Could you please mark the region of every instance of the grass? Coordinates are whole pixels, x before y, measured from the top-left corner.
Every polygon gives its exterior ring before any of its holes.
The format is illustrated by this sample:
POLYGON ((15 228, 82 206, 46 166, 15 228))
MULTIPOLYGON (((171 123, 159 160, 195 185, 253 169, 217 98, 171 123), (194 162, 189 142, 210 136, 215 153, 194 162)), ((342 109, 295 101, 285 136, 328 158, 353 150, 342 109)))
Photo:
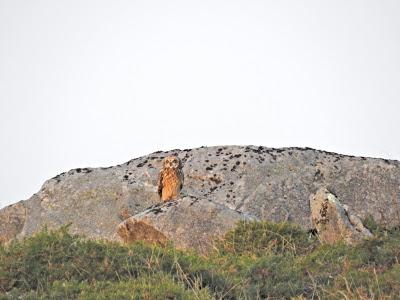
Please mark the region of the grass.
POLYGON ((44 230, 36 235, 0 248, 0 299, 314 299, 400 299, 400 231, 395 228, 383 228, 374 223, 371 218, 364 221, 374 233, 376 237, 355 246, 349 246, 339 243, 333 246, 321 245, 316 237, 289 223, 241 222, 214 245, 215 249, 205 257, 194 252, 177 250, 171 245, 161 247, 138 243, 127 246, 109 242, 88 240, 69 233, 67 226, 55 231, 44 230))

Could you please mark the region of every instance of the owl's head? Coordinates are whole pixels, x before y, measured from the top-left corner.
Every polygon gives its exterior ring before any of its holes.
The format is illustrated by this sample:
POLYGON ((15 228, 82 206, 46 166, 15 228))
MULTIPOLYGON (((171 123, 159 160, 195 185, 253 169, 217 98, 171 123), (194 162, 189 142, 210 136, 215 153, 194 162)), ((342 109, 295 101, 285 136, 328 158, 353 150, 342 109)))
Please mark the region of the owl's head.
POLYGON ((169 156, 164 158, 163 165, 164 168, 173 169, 178 169, 182 167, 181 161, 178 157, 174 156, 169 156))

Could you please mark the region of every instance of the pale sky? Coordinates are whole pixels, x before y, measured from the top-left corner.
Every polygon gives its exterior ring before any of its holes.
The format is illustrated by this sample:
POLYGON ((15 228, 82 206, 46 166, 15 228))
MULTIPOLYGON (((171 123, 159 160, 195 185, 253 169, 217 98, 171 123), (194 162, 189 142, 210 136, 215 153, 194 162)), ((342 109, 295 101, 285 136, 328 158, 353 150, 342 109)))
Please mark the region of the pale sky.
POLYGON ((38 191, 45 180, 71 168, 109 166, 159 150, 230 144, 242 145, 249 144, 272 147, 305 146, 347 154, 400 159, 400 1, 368 0, 262 1, 172 1, 99 1, 34 1, 0 0, 0 207, 27 198, 38 191))

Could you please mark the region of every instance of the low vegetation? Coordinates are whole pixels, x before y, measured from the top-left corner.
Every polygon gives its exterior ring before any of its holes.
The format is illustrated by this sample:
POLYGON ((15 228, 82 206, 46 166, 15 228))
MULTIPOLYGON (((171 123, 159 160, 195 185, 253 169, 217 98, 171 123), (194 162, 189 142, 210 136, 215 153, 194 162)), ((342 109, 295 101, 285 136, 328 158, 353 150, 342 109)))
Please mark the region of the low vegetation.
POLYGON ((288 223, 241 222, 222 239, 216 242, 214 249, 207 257, 188 251, 179 251, 171 245, 162 248, 141 243, 126 246, 111 242, 87 240, 69 233, 67 226, 55 231, 44 230, 35 236, 0 247, 0 299, 400 299, 400 231, 393 228, 389 229, 378 226, 370 218, 364 221, 376 236, 356 246, 347 246, 340 243, 333 246, 321 245, 316 236, 288 223))

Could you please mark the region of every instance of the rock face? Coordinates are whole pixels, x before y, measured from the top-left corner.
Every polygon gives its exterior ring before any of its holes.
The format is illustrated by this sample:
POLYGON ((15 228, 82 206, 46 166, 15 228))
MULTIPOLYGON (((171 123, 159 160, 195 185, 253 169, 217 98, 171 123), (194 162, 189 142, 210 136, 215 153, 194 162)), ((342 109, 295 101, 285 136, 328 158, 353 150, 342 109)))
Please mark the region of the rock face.
POLYGON ((26 215, 26 211, 25 207, 24 202, 19 202, 12 205, 6 207, 0 211, 0 220, 1 224, 0 229, 0 242, 6 243, 16 236, 22 230, 25 223, 26 215))
POLYGON ((355 244, 363 239, 372 237, 371 231, 364 227, 360 219, 349 211, 348 207, 341 204, 337 198, 325 188, 320 188, 316 193, 310 197, 311 221, 318 233, 319 238, 323 243, 332 244, 343 240, 348 244, 355 244))
POLYGON ((292 148, 276 149, 252 146, 222 146, 162 152, 157 152, 110 168, 83 168, 71 170, 46 181, 40 191, 29 199, 20 203, 19 213, 8 213, 16 209, 8 207, 0 210, 0 231, 3 240, 30 235, 38 231, 45 225, 52 228, 71 223, 70 231, 94 238, 115 239, 115 230, 122 221, 159 202, 156 186, 158 174, 165 156, 176 155, 182 160, 185 181, 181 195, 211 201, 216 204, 263 219, 274 221, 289 220, 307 229, 311 229, 309 197, 321 187, 326 187, 340 199, 351 206, 361 217, 371 214, 378 223, 390 225, 400 224, 400 165, 398 161, 347 156, 305 148, 292 148), (10 226, 8 217, 15 214, 17 221, 10 226))
POLYGON ((161 204, 156 205, 138 214, 127 219, 118 226, 118 234, 122 241, 129 243, 138 240, 144 240, 153 243, 162 245, 169 241, 173 241, 175 246, 182 249, 195 249, 200 252, 205 252, 211 248, 214 240, 234 227, 235 223, 241 220, 255 220, 252 217, 230 209, 223 205, 215 203, 209 200, 192 197, 185 197, 176 201, 171 201, 161 204))

